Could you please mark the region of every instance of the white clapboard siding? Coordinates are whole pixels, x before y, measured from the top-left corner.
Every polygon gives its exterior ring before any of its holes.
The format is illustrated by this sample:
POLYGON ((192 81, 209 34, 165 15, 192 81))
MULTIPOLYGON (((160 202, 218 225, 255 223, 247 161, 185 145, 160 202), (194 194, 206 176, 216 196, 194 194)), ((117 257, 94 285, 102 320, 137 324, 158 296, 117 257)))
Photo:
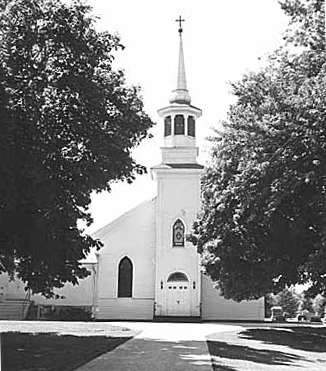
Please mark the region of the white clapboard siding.
POLYGON ((8 301, 0 302, 0 320, 23 320, 25 317, 27 313, 30 303, 31 302, 27 302, 25 305, 23 300, 6 300, 8 301))
MULTIPOLYGON (((66 283, 63 288, 54 290, 55 294, 59 295, 60 299, 48 299, 39 294, 35 294, 31 295, 30 300, 34 302, 35 305, 74 306, 94 306, 96 274, 97 263, 84 263, 83 266, 90 272, 89 276, 78 281, 78 285, 74 285, 70 283, 66 283)), ((0 277, 0 287, 3 287, 3 300, 24 300, 26 296, 25 283, 17 277, 13 280, 9 280, 8 274, 2 274, 0 277)))
POLYGON ((155 209, 156 197, 139 205, 94 234, 94 237, 100 239, 104 245, 99 252, 98 258, 97 307, 97 319, 153 319, 153 306, 155 282, 155 209), (118 298, 118 271, 119 263, 125 255, 131 260, 133 265, 133 279, 132 298, 118 298))
POLYGON ((55 293, 61 297, 58 299, 47 299, 40 295, 32 295, 31 300, 33 300, 35 304, 40 305, 68 306, 93 306, 95 298, 96 263, 84 263, 83 266, 87 268, 90 273, 90 275, 85 278, 78 281, 78 285, 74 285, 70 283, 66 283, 63 288, 55 290, 55 293))
POLYGON ((96 320, 153 320, 153 313, 154 299, 119 298, 109 299, 103 299, 99 298, 98 303, 98 307, 96 315, 96 320))
POLYGON ((245 301, 238 303, 232 300, 227 300, 222 297, 214 287, 212 280, 208 277, 202 274, 202 320, 239 320, 262 321, 264 320, 264 299, 262 298, 258 300, 249 301, 245 301))

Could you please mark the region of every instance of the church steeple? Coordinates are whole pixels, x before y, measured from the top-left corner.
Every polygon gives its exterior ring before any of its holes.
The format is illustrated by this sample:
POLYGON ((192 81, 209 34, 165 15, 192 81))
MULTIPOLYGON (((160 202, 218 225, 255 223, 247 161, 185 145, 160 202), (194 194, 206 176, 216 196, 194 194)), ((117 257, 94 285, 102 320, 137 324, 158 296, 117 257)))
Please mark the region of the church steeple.
POLYGON ((182 26, 181 22, 185 21, 180 16, 178 20, 175 21, 179 22, 179 60, 178 67, 177 86, 176 90, 173 91, 174 95, 170 101, 170 103, 177 103, 190 104, 191 100, 189 93, 187 89, 186 77, 185 68, 183 48, 182 32, 183 32, 182 26))
POLYGON ((191 99, 187 87, 184 58, 182 34, 183 33, 182 24, 183 20, 180 16, 177 22, 179 22, 179 57, 177 83, 177 88, 173 91, 173 95, 169 105, 159 110, 158 113, 164 119, 164 146, 161 148, 162 152, 162 164, 185 163, 196 164, 198 149, 196 146, 196 119, 201 116, 201 110, 191 104, 191 99))

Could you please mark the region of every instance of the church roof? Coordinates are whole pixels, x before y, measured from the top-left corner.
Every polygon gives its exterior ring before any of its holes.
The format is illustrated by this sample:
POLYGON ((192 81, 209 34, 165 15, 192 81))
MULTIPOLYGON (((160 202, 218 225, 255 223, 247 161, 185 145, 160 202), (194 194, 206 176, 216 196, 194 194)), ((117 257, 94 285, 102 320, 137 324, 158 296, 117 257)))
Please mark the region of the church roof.
POLYGON ((196 163, 162 163, 151 168, 154 169, 204 169, 204 166, 196 163))
POLYGON ((176 169, 202 169, 205 167, 201 165, 196 163, 173 163, 169 164, 165 164, 171 168, 176 169))
POLYGON ((179 34, 179 58, 178 69, 177 82, 177 86, 176 90, 173 91, 173 96, 170 101, 170 103, 177 103, 186 104, 190 105, 191 100, 187 87, 185 68, 184 60, 183 45, 182 34, 183 30, 181 26, 181 22, 183 21, 180 16, 179 23, 180 23, 179 34))
POLYGON ((160 115, 164 115, 165 111, 173 111, 171 110, 180 111, 186 108, 189 112, 189 107, 190 109, 191 107, 192 111, 197 111, 197 116, 200 116, 202 114, 202 110, 199 108, 190 104, 188 104, 173 102, 175 103, 173 103, 158 110, 158 114, 160 115))
POLYGON ((122 223, 123 223, 123 220, 135 213, 141 209, 149 207, 154 207, 154 205, 156 201, 157 196, 155 196, 142 202, 136 206, 124 213, 122 215, 108 223, 108 224, 91 234, 92 238, 99 239, 103 238, 106 234, 110 233, 113 229, 117 227, 122 223))

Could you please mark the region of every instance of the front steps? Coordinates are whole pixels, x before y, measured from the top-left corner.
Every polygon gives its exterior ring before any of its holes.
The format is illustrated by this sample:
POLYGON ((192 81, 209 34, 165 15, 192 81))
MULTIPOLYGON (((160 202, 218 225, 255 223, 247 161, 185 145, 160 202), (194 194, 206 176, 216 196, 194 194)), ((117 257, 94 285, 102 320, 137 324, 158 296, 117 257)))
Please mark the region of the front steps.
POLYGON ((202 322, 201 317, 187 316, 156 316, 153 318, 153 322, 172 322, 179 323, 177 322, 184 323, 198 323, 202 322))
POLYGON ((29 300, 19 299, 7 299, 7 300, 0 302, 0 320, 24 320, 26 317, 31 303, 29 300))

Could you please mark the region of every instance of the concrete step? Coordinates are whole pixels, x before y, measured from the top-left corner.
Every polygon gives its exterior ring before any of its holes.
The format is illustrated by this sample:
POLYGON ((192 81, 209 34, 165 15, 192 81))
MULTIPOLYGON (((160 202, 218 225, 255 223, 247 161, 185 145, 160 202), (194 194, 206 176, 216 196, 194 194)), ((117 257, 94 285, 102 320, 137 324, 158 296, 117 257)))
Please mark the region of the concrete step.
POLYGON ((170 323, 168 322, 193 323, 199 323, 203 320, 201 320, 201 317, 197 316, 155 316, 153 320, 155 322, 163 322, 170 323))

